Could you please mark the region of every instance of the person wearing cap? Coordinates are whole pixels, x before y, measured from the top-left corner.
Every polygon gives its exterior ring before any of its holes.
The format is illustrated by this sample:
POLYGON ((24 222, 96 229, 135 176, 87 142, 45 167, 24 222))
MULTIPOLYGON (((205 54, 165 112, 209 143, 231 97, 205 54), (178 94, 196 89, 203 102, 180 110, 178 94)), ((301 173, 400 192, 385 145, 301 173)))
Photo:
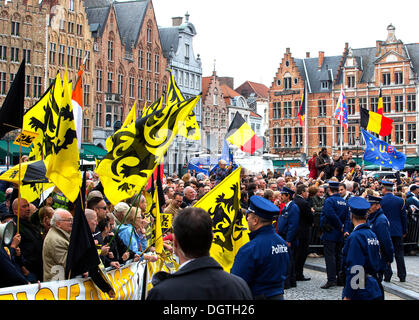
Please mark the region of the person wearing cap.
POLYGON ((299 226, 300 218, 300 210, 297 204, 293 200, 294 191, 289 188, 284 186, 281 192, 281 201, 284 205, 283 209, 281 210, 281 214, 278 218, 277 225, 277 231, 280 236, 285 240, 289 248, 290 261, 287 278, 285 282, 285 289, 292 287, 296 287, 296 281, 295 258, 296 249, 298 244, 297 235, 299 226))
POLYGON ((321 239, 323 243, 327 277, 327 282, 320 288, 325 289, 338 285, 343 285, 338 276, 339 270, 341 270, 341 253, 344 243, 344 236, 349 235, 350 226, 350 218, 347 203, 339 194, 339 181, 329 181, 328 183, 330 196, 325 200, 320 219, 320 227, 322 231, 321 239))
POLYGON ((247 214, 247 220, 250 232, 250 241, 241 247, 237 253, 231 271, 231 273, 243 278, 248 284, 255 299, 283 300, 284 284, 288 272, 289 260, 288 246, 283 238, 276 234, 272 223, 273 219, 279 214, 279 208, 270 201, 260 196, 252 196, 250 199, 250 205, 247 214))
POLYGON ((382 300, 384 300, 384 290, 382 286, 382 282, 385 270, 389 267, 387 266, 392 263, 393 259, 394 250, 390 234, 390 225, 388 220, 381 208, 380 203, 383 198, 372 195, 368 195, 366 198, 371 206, 368 212, 368 218, 367 220, 373 232, 375 233, 380 244, 380 268, 377 279, 382 293, 382 300))
MULTIPOLYGON (((381 203, 381 207, 390 224, 390 234, 392 239, 397 269, 397 274, 401 283, 406 281, 406 270, 404 258, 404 250, 403 239, 407 233, 407 214, 405 201, 401 198, 394 195, 393 190, 394 183, 383 180, 381 182, 383 195, 381 203)), ((391 279, 393 273, 390 265, 387 269, 384 275, 384 281, 389 282, 391 279)))
POLYGON ((419 193, 419 186, 415 184, 414 184, 409 187, 409 191, 406 194, 406 204, 407 210, 411 212, 415 212, 419 211, 419 201, 418 197, 419 193))
POLYGON ((351 197, 348 201, 348 205, 350 209, 350 217, 355 229, 348 237, 342 252, 342 260, 346 276, 345 285, 342 292, 342 298, 345 300, 380 300, 382 295, 377 279, 377 274, 380 268, 380 246, 376 234, 371 230, 370 226, 367 222, 367 213, 370 208, 370 203, 365 199, 361 197, 351 197))

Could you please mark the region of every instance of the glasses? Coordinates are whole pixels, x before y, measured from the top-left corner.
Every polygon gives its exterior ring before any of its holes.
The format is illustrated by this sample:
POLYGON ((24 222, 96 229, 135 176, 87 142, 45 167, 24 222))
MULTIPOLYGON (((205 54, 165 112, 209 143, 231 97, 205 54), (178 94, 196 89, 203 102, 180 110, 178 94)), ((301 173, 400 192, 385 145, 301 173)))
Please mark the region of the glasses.
POLYGON ((106 210, 107 208, 107 206, 102 206, 104 207, 99 206, 95 207, 99 209, 106 210))

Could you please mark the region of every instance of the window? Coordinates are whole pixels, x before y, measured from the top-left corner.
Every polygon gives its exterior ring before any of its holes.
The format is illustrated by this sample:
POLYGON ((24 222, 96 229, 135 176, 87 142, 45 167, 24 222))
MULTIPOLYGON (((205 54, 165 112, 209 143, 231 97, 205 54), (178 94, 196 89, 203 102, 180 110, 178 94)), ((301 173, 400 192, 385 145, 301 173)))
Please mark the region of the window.
POLYGON ((144 98, 143 94, 144 86, 143 79, 139 79, 138 82, 138 99, 143 100, 144 98))
POLYGON ((82 35, 82 31, 83 31, 82 27, 84 27, 80 24, 77 24, 76 29, 77 27, 77 35, 82 35))
POLYGON ((153 71, 151 69, 151 53, 147 53, 146 64, 147 64, 146 68, 147 66, 147 71, 151 71, 149 72, 153 71))
POLYGON ((85 66, 85 70, 87 71, 90 70, 90 51, 85 51, 85 53, 84 57, 86 58, 84 66, 85 66))
POLYGON ((68 33, 74 33, 74 23, 72 22, 68 22, 68 33))
POLYGON ((90 124, 90 122, 88 118, 84 118, 83 121, 83 136, 82 140, 85 141, 89 141, 89 136, 90 128, 89 130, 90 124))
POLYGON ((19 48, 12 47, 10 48, 11 52, 11 61, 14 62, 19 62, 19 48))
POLYGON ((30 97, 31 83, 31 77, 30 75, 26 75, 25 84, 25 97, 30 97))
POLYGON ((391 82, 390 77, 390 73, 383 73, 382 76, 382 84, 385 86, 389 86, 391 82))
POLYGON ((96 103, 96 127, 102 127, 102 104, 98 103, 97 105, 96 103))
POLYGON ((143 63, 144 61, 143 50, 139 50, 138 55, 138 67, 139 69, 143 69, 144 65, 143 63))
POLYGON ((83 91, 83 102, 82 102, 85 107, 87 107, 89 106, 90 96, 90 85, 85 84, 83 87, 84 88, 83 91))
POLYGON ((408 122, 407 127, 408 143, 411 144, 415 144, 416 142, 416 123, 409 123, 408 122))
POLYGON ((281 117, 281 102, 274 102, 273 105, 273 119, 280 119, 281 117))
POLYGON ((395 96, 395 112, 403 112, 403 108, 404 98, 403 100, 404 96, 402 95, 397 95, 399 96, 395 96))
POLYGON ((60 66, 64 66, 65 47, 64 45, 59 45, 58 63, 60 66))
POLYGON ((399 71, 397 72, 395 72, 395 84, 403 84, 403 72, 399 71))
POLYGON ((218 90, 216 89, 214 89, 213 100, 213 105, 218 105, 218 90))
POLYGON ((118 94, 122 95, 123 87, 123 76, 122 74, 118 74, 118 94))
POLYGON ((416 95, 414 94, 409 94, 411 95, 407 95, 407 109, 409 112, 416 111, 416 95))
POLYGON ((226 127, 226 114, 222 113, 221 116, 221 127, 224 127, 222 128, 226 127))
POLYGON ((377 112, 378 106, 378 99, 380 98, 376 97, 372 97, 370 100, 370 111, 377 112))
POLYGON ((295 102, 294 100, 295 115, 295 117, 298 117, 298 114, 300 110, 300 101, 296 100, 295 102))
POLYGON ((403 124, 396 124, 395 127, 395 140, 396 144, 403 144, 404 138, 404 128, 403 124))
POLYGON ((284 128, 284 146, 285 148, 289 148, 292 147, 292 128, 284 128))
POLYGON ((156 101, 158 99, 159 95, 159 84, 157 81, 154 86, 154 100, 156 101))
POLYGON ((291 101, 285 101, 284 104, 284 118, 291 118, 292 116, 292 108, 291 101))
POLYGON ((349 126, 348 129, 348 144, 351 145, 355 145, 355 126, 349 126))
POLYGON ((383 112, 390 113, 391 111, 391 96, 383 96, 383 112))
POLYGON ((284 86, 285 90, 287 90, 291 89, 292 81, 291 82, 291 77, 287 77, 285 78, 284 79, 284 86))
POLYGON ((113 41, 108 40, 108 61, 113 61, 113 41))
POLYGON ((156 54, 155 57, 155 73, 159 73, 160 69, 160 56, 156 54))
POLYGON ((151 83, 152 82, 148 81, 146 83, 146 97, 147 101, 151 101, 151 83))
POLYGON ((10 86, 11 86, 14 80, 15 76, 15 74, 11 73, 10 73, 10 79, 9 77, 10 81, 10 86))
POLYGON ((326 146, 327 144, 327 138, 326 131, 326 127, 319 127, 318 130, 319 146, 326 146))
POLYGON ((318 100, 318 116, 321 117, 326 117, 326 100, 318 100))
POLYGON ((73 68, 73 64, 74 48, 72 47, 68 47, 67 62, 67 67, 69 68, 73 68))
POLYGON ((273 148, 280 148, 281 146, 281 129, 279 128, 274 128, 273 131, 273 148))
POLYGON ((303 134, 302 127, 296 127, 298 128, 294 128, 295 142, 295 147, 302 147, 303 143, 303 134))
POLYGON ((129 96, 130 98, 134 98, 134 79, 133 77, 129 77, 129 96))
POLYGON ((81 65, 82 61, 82 49, 76 49, 76 69, 79 69, 81 65))
POLYGON ((185 80, 184 85, 185 87, 189 87, 189 73, 187 72, 185 72, 185 80))
POLYGON ((281 84, 281 80, 279 78, 277 81, 277 86, 280 86, 281 84))
POLYGON ((102 90, 102 70, 97 70, 96 81, 96 91, 101 92, 102 90))
POLYGON ((6 90, 6 86, 7 82, 6 77, 6 73, 4 72, 0 72, 0 94, 2 95, 6 95, 7 91, 6 90))
POLYGON ((69 11, 74 11, 74 0, 69 0, 69 11))
POLYGON ((26 64, 30 64, 31 62, 31 50, 29 49, 23 49, 23 58, 25 58, 25 62, 26 64))
POLYGON ((54 43, 50 43, 49 58, 49 64, 55 65, 56 48, 56 44, 54 43))
POLYGON ((362 108, 367 109, 367 99, 366 97, 362 97, 357 101, 359 101, 359 105, 361 109, 362 108))
POLYGON ((391 135, 391 134, 384 137, 383 138, 383 139, 386 143, 391 144, 391 135))
POLYGON ((0 60, 5 61, 7 61, 7 47, 2 45, 0 47, 0 60))
POLYGON ((66 30, 65 29, 65 21, 62 19, 60 19, 60 24, 59 29, 62 31, 66 30))
POLYGON ((147 29, 147 42, 150 43, 152 42, 152 30, 149 26, 147 29))
POLYGON ((321 89, 328 89, 329 87, 329 81, 321 81, 321 89))
POLYGON ((36 98, 40 98, 42 94, 42 78, 38 76, 34 76, 34 92, 33 97, 36 98))
POLYGON ((11 24, 11 35, 14 36, 19 36, 19 32, 20 24, 21 23, 17 22, 12 21, 11 24))
POLYGON ((107 93, 112 93, 113 91, 113 74, 112 72, 108 72, 107 90, 107 93))
POLYGON ((189 64, 190 56, 190 48, 189 44, 185 44, 185 64, 189 64))
POLYGON ((351 75, 349 76, 347 76, 347 87, 350 88, 354 88, 355 86, 355 76, 351 75))
POLYGON ((348 98, 347 101, 347 105, 348 115, 354 115, 355 113, 355 99, 353 98, 348 98))

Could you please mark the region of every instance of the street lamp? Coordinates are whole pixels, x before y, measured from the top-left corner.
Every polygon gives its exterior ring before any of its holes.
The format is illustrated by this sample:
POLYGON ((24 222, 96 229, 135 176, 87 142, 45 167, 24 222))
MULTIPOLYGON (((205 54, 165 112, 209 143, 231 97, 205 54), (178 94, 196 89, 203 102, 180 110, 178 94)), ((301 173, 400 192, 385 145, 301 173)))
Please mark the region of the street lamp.
POLYGON ((356 157, 356 163, 358 164, 359 149, 360 143, 360 138, 358 137, 356 137, 355 142, 357 154, 356 157))

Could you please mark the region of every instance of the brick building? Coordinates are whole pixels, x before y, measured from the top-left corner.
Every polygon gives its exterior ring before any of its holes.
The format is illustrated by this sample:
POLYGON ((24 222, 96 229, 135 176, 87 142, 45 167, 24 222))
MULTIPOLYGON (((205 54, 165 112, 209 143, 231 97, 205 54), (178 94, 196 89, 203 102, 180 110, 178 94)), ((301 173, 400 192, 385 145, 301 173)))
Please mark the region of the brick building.
POLYGON ((408 156, 406 169, 419 165, 417 135, 418 106, 417 97, 419 82, 418 74, 419 68, 419 44, 405 44, 396 38, 394 26, 390 25, 387 28, 387 40, 377 41, 375 47, 354 49, 346 43, 342 55, 336 56, 326 56, 324 52, 319 52, 319 56, 313 59, 308 51, 303 59, 293 57, 289 48, 287 48, 270 89, 269 117, 270 121, 270 141, 271 153, 278 154, 278 159, 273 163, 278 167, 298 162, 303 153, 308 157, 325 145, 331 154, 341 152, 341 132, 340 126, 333 116, 341 89, 344 91, 348 108, 348 129, 344 129, 342 149, 353 151, 355 159, 358 155, 361 163, 364 142, 361 136, 360 119, 360 106, 376 112, 380 87, 382 91, 384 107, 384 115, 394 120, 393 133, 384 139, 408 156), (297 116, 304 87, 307 91, 306 97, 307 103, 305 126, 300 126, 297 116))
POLYGON ((93 131, 93 143, 104 147, 106 139, 114 132, 114 124, 118 121, 123 121, 136 100, 137 113, 143 108, 145 103, 149 105, 166 92, 168 83, 167 60, 164 58, 152 1, 144 0, 117 2, 110 2, 106 0, 85 0, 84 2, 94 42, 93 47, 94 55, 95 81, 94 92, 95 98, 94 102, 93 131))

